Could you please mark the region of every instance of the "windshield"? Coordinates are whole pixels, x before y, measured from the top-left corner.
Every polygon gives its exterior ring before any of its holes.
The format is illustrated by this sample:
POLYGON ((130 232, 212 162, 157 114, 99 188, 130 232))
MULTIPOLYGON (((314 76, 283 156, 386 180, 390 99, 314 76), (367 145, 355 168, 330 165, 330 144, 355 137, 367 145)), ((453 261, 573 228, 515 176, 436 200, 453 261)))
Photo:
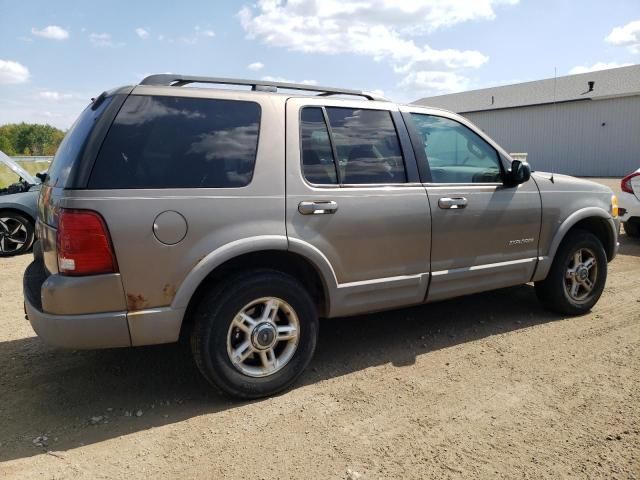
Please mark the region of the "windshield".
POLYGON ((41 183, 40 180, 33 176, 17 163, 3 152, 0 150, 0 163, 2 163, 9 167, 13 172, 27 182, 32 185, 36 185, 41 183))

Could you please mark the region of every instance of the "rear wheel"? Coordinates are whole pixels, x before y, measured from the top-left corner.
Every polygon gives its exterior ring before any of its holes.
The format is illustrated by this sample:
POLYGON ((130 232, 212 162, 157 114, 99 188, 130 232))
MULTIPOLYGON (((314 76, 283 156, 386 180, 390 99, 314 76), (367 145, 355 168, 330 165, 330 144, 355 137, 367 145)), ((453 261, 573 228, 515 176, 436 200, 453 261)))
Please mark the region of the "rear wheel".
POLYGON ((279 272, 262 270, 245 273, 229 279, 205 297, 195 311, 195 321, 191 338, 192 350, 195 361, 205 378, 228 394, 242 398, 256 398, 274 394, 286 388, 296 380, 309 363, 315 350, 318 326, 317 316, 313 301, 305 289, 293 277, 279 272))
POLYGON ((626 234, 630 237, 636 238, 640 237, 640 221, 634 218, 627 221, 623 223, 624 229, 626 234))
POLYGON ((543 305, 550 310, 563 314, 576 315, 588 312, 593 307, 600 297, 605 285, 607 274, 607 260, 603 245, 597 237, 588 231, 576 230, 569 233, 559 247, 548 275, 546 279, 535 284, 536 294, 543 305))
POLYGON ((34 226, 31 220, 17 212, 0 212, 0 257, 5 257, 22 254, 29 250, 33 243, 34 237, 34 226))

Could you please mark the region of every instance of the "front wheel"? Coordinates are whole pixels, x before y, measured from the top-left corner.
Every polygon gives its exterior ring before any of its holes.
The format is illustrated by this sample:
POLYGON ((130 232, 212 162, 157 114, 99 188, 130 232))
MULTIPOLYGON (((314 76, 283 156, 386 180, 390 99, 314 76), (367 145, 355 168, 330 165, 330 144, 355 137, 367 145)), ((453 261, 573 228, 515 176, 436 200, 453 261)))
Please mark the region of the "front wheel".
POLYGON ((596 304, 602 293, 606 282, 607 272, 607 259, 603 245, 597 237, 588 231, 576 230, 569 233, 559 247, 548 275, 546 279, 535 283, 536 294, 543 305, 550 310, 563 314, 572 315, 579 315, 587 312, 596 304))
POLYGON ((22 254, 29 250, 33 243, 34 239, 34 226, 32 221, 19 213, 9 211, 0 212, 0 257, 5 257, 22 254))
POLYGON ((315 350, 318 327, 317 315, 313 301, 307 292, 297 280, 290 276, 276 271, 261 270, 246 273, 229 279, 204 298, 195 311, 196 316, 191 338, 192 349, 195 362, 206 379, 228 394, 241 398, 257 398, 274 394, 286 388, 296 380, 309 363, 315 350))

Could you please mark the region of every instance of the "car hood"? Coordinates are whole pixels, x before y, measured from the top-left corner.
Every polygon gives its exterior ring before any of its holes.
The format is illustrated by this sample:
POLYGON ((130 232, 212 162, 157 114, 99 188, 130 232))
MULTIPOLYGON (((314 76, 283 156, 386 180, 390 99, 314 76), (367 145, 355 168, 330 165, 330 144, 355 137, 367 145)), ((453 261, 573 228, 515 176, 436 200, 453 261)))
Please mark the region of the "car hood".
POLYGON ((17 175, 27 182, 32 185, 37 185, 41 183, 40 180, 33 176, 8 156, 4 152, 0 151, 0 163, 3 163, 17 175))
POLYGON ((613 192, 609 187, 593 181, 556 173, 552 174, 548 172, 536 171, 531 174, 542 191, 575 192, 585 192, 606 193, 612 196, 613 192))

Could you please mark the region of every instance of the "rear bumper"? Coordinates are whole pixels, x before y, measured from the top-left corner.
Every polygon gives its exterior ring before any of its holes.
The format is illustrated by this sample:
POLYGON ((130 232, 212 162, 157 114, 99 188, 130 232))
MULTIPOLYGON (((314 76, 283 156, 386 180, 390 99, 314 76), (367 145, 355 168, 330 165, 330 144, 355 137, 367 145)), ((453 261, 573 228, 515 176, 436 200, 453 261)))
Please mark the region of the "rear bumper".
POLYGON ((170 307, 153 308, 128 313, 116 300, 105 299, 111 291, 114 299, 118 298, 111 276, 100 276, 77 278, 46 274, 43 262, 37 259, 28 266, 24 274, 23 289, 26 315, 37 335, 47 343, 59 347, 75 349, 95 349, 159 344, 177 342, 179 336, 185 309, 174 309, 170 307), (100 313, 86 312, 87 308, 104 308, 106 304, 114 306, 114 310, 100 313), (65 309, 60 311, 54 309, 65 309))
POLYGON ((59 315, 42 312, 41 295, 41 288, 46 279, 46 275, 42 263, 35 260, 25 271, 23 282, 23 287, 26 315, 36 333, 47 343, 59 347, 77 349, 93 349, 132 346, 127 319, 126 311, 99 313, 95 314, 59 315))

